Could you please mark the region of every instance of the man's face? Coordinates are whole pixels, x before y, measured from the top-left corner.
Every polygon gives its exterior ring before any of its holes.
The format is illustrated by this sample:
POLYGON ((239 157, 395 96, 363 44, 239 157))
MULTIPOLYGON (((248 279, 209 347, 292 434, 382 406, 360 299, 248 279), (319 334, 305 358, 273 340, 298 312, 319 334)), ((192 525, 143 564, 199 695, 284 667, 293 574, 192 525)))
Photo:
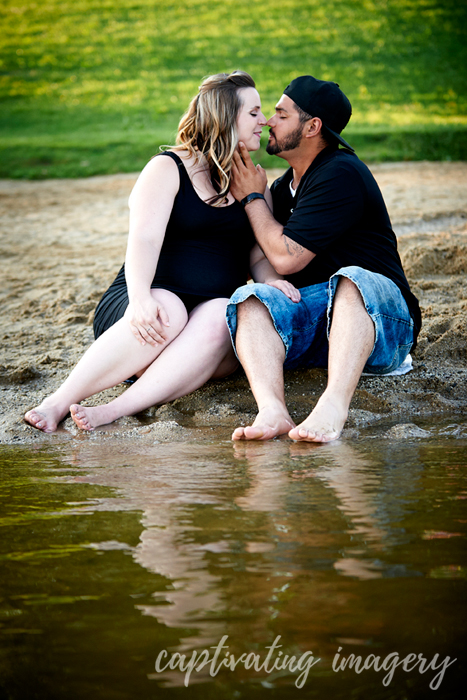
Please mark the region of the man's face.
POLYGON ((286 95, 283 94, 276 106, 276 110, 274 116, 269 119, 267 124, 270 128, 269 140, 266 149, 267 153, 274 155, 278 155, 286 159, 286 155, 281 155, 287 152, 298 148, 301 143, 304 126, 300 121, 294 102, 286 95))

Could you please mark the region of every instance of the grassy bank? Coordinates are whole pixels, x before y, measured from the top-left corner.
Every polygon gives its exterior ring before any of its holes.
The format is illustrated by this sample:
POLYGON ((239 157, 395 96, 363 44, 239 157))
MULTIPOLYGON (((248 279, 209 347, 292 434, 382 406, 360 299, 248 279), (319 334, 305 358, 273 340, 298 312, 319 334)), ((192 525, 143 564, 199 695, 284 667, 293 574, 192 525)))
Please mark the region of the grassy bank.
MULTIPOLYGON (((452 0, 330 0, 324 5, 316 0, 210 0, 182 0, 178 5, 168 0, 59 0, 38 2, 5 0, 0 11, 0 177, 70 177, 138 170, 162 143, 172 143, 178 120, 205 74, 241 68, 252 72, 261 93, 265 112, 270 113, 284 86, 296 75, 306 73, 338 81, 353 103, 354 115, 344 135, 364 160, 467 160, 467 5, 452 0)), ((280 164, 262 151, 257 158, 266 166, 280 164)))

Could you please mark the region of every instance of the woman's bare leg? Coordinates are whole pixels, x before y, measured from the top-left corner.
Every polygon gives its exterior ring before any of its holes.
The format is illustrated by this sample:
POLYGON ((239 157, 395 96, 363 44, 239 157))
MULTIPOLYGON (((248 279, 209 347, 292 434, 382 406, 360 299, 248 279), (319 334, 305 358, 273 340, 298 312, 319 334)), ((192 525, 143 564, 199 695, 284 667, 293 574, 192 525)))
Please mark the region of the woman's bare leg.
POLYGON ((88 349, 65 381, 58 390, 48 397, 37 407, 26 413, 25 420, 33 426, 45 432, 53 432, 59 423, 70 410, 70 406, 103 390, 114 386, 149 366, 183 329, 187 322, 187 313, 184 305, 176 295, 164 289, 154 289, 150 292, 163 304, 169 316, 170 325, 167 329, 166 342, 153 346, 148 343, 141 345, 134 336, 126 319, 123 318, 101 335, 88 349))
POLYGON ((188 322, 183 330, 177 337, 155 360, 138 380, 121 395, 109 403, 96 407, 70 406, 72 416, 78 426, 85 430, 91 430, 101 425, 110 423, 123 416, 137 413, 149 407, 174 400, 195 390, 211 378, 226 376, 235 370, 238 364, 233 351, 225 318, 225 311, 228 300, 219 298, 202 303, 191 312, 188 322))

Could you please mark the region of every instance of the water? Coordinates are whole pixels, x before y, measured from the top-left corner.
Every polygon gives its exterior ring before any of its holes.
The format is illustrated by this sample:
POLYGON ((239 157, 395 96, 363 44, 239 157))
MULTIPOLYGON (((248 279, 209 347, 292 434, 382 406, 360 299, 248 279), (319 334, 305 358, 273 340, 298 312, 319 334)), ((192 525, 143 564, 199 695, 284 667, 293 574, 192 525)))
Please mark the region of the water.
MULTIPOLYGON (((467 479, 467 438, 342 441, 328 445, 294 444, 287 440, 237 445, 227 440, 173 444, 110 446, 84 439, 52 449, 1 447, 1 503, 0 696, 11 700, 96 698, 107 700, 263 698, 363 698, 367 699, 458 698, 465 682, 467 479), (208 665, 190 675, 188 688, 174 654, 210 653, 226 635, 217 662, 250 653, 260 668, 273 642, 267 669, 245 668, 245 655, 234 670, 208 665), (382 684, 389 670, 374 670, 374 655, 390 669, 392 652, 401 661, 413 652, 434 665, 420 673, 421 657, 413 657, 395 669, 388 685, 382 684), (341 659, 360 655, 368 668, 338 670, 341 659), (299 670, 276 670, 285 654, 295 655, 299 670), (154 665, 161 652, 162 668, 172 659, 172 667, 158 673, 154 665), (308 673, 301 689, 295 684, 309 662, 308 673), (441 672, 440 686, 434 693, 429 687, 441 672)), ((465 435, 465 427, 450 426, 448 435, 465 435)))

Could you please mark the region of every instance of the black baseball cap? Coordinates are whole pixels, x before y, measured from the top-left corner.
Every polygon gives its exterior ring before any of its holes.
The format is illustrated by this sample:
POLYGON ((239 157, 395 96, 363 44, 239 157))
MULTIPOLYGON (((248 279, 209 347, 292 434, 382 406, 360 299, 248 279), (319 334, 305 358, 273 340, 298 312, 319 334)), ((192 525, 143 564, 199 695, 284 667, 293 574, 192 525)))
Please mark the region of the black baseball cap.
POLYGON ((323 127, 341 144, 352 151, 355 150, 339 135, 350 120, 352 110, 350 102, 337 83, 317 79, 312 76, 307 75, 298 77, 291 82, 284 90, 284 94, 294 101, 302 110, 313 117, 319 117, 323 123, 323 127))

